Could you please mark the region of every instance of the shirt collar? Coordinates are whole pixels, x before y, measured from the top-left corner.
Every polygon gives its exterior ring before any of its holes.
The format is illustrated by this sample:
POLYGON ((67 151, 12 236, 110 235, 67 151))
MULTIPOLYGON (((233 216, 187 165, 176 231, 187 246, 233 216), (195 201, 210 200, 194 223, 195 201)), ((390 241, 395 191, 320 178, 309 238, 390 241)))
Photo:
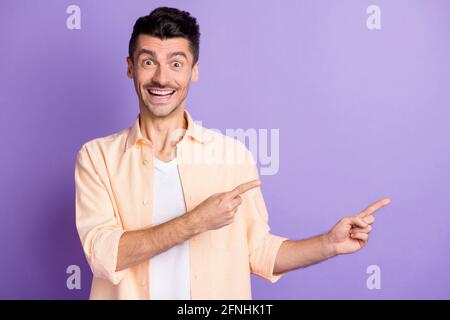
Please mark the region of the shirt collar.
MULTIPOLYGON (((183 139, 187 136, 201 143, 203 143, 205 139, 205 135, 204 128, 200 125, 194 122, 189 112, 185 110, 184 113, 185 119, 187 119, 187 128, 183 139)), ((126 142, 126 150, 137 143, 142 142, 151 145, 151 142, 143 136, 141 131, 139 122, 140 114, 138 114, 135 121, 133 125, 129 130, 126 142)))

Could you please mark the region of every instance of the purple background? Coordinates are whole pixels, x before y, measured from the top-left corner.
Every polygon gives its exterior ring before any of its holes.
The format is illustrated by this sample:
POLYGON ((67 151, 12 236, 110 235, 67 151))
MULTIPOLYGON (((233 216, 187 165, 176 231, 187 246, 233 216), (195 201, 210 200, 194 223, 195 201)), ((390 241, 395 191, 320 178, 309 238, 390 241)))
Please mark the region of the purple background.
POLYGON ((421 0, 269 1, 132 1, 53 1, 2 1, 0 5, 0 126, 1 142, 0 191, 1 203, 0 298, 86 299, 90 290, 91 274, 84 257, 74 223, 74 166, 76 153, 85 141, 130 127, 139 109, 132 82, 126 76, 125 60, 130 33, 135 20, 160 5, 175 6, 189 11, 198 18, 201 28, 200 81, 192 86, 188 101, 188 111, 209 128, 280 128, 280 169, 277 175, 261 177, 273 233, 298 239, 328 231, 341 216, 355 214, 377 198, 389 196, 393 203, 380 211, 368 246, 357 254, 342 256, 308 268, 291 272, 274 285, 252 275, 254 299, 333 299, 450 298, 450 259, 449 254, 450 192, 450 89, 450 2, 421 0), (366 9, 371 3, 381 6, 382 30, 372 32, 366 28, 366 9), (66 267, 72 264, 80 265, 82 272, 82 290, 66 289, 66 267), (66 9, 71 3, 81 6, 81 30, 67 30, 66 9), (381 290, 368 290, 366 268, 373 264, 381 266, 381 290))

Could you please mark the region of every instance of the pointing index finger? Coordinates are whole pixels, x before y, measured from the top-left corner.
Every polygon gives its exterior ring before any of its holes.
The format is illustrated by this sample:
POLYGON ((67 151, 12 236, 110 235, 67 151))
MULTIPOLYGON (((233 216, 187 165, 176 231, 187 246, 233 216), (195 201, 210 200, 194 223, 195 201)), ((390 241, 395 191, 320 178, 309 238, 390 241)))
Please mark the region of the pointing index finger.
POLYGON ((382 207, 390 203, 392 201, 388 198, 384 198, 375 202, 370 205, 360 213, 357 215, 361 218, 363 218, 374 213, 374 212, 378 210, 382 207))
POLYGON ((255 179, 241 184, 236 187, 228 193, 230 197, 234 198, 235 197, 239 195, 248 191, 249 190, 259 186, 261 183, 259 179, 255 179))

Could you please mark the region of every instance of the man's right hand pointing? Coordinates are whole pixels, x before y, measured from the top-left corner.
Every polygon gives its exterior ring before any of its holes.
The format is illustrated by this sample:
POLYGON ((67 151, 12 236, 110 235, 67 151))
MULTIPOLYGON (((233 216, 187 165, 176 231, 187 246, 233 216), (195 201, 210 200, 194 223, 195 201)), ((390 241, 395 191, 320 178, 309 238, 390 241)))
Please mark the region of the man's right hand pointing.
POLYGON ((195 219, 202 231, 202 232, 210 230, 218 229, 230 224, 234 221, 234 217, 237 210, 242 201, 241 195, 249 190, 258 187, 262 183, 257 178, 256 180, 252 180, 239 185, 230 191, 218 193, 212 195, 202 202, 192 210, 187 213, 195 219))

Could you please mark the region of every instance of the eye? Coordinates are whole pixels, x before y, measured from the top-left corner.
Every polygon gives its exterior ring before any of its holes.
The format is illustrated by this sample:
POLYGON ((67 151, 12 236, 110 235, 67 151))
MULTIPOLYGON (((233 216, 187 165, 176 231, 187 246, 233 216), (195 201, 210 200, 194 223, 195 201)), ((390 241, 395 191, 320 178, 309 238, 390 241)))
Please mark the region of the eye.
POLYGON ((181 63, 176 61, 176 63, 175 61, 172 65, 176 68, 181 68, 182 64, 181 63))
POLYGON ((142 63, 146 66, 150 66, 154 64, 152 60, 148 59, 146 60, 142 63))

